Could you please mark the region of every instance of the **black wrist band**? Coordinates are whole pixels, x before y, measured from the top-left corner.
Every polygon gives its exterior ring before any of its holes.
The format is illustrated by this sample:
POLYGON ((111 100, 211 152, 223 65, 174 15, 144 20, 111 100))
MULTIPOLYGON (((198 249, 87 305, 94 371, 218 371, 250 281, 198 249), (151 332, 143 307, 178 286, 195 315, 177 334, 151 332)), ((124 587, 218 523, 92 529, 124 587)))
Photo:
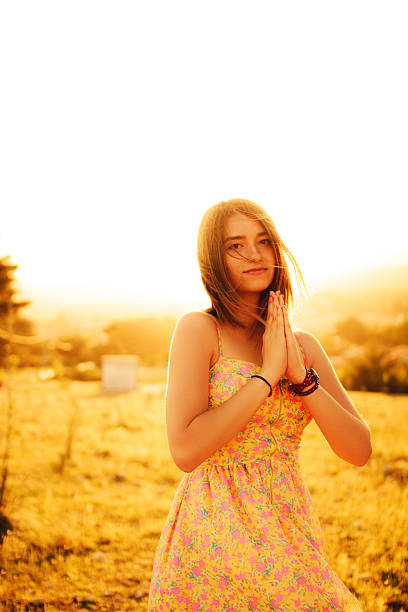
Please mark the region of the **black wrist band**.
POLYGON ((273 390, 271 385, 266 379, 259 375, 253 375, 249 378, 258 378, 265 382, 269 387, 270 388, 270 392, 269 392, 268 396, 269 398, 272 394, 272 392, 273 390))

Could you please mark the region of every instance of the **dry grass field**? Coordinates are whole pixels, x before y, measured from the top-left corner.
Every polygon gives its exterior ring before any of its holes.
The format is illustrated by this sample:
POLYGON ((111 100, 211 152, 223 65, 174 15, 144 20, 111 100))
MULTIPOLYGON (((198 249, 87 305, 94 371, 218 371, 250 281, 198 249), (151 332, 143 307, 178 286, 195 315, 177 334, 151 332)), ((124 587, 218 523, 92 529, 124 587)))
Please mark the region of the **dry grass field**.
MULTIPOLYGON (((15 527, 4 539, 0 552, 0 608, 6 610, 126 610, 146 611, 150 577, 156 545, 174 494, 183 473, 173 463, 168 449, 164 417, 164 371, 143 370, 139 390, 127 394, 109 395, 101 393, 99 382, 72 382, 62 385, 57 381, 40 382, 34 371, 14 373, 10 383, 12 401, 9 470, 3 512, 15 527)), ((373 438, 373 456, 364 468, 352 467, 333 454, 314 423, 305 430, 301 459, 304 474, 322 522, 327 552, 331 563, 345 583, 357 594, 365 611, 408 610, 408 397, 354 392, 352 396, 359 410, 370 424, 373 438)), ((8 396, 5 387, 0 391, 0 445, 4 444, 8 396)))

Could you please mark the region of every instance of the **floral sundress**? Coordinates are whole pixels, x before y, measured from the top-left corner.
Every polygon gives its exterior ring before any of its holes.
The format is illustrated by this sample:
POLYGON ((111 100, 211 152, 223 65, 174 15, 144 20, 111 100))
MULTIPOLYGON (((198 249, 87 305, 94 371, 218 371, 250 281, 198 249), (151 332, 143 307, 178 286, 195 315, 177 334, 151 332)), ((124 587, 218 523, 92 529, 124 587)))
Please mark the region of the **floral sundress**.
MULTIPOLYGON (((308 490, 300 471, 298 459, 301 434, 313 417, 303 406, 301 396, 293 396, 288 390, 289 380, 283 378, 236 436, 181 479, 175 494, 156 549, 149 592, 148 612, 198 612, 295 611, 326 612, 339 611, 362 612, 360 604, 329 565, 324 551, 321 527, 308 490)), ((260 366, 251 362, 223 357, 220 331, 216 321, 219 345, 219 358, 209 372, 209 410, 221 404, 247 383, 251 375, 259 372, 260 366)), ((305 361, 304 350, 298 340, 305 361)))

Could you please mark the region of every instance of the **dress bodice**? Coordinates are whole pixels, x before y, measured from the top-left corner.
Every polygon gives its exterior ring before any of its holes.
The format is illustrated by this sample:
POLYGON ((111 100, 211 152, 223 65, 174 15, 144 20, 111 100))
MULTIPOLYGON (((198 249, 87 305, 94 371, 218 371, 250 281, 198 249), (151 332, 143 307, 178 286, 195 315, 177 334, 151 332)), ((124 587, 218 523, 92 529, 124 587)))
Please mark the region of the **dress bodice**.
MULTIPOLYGON (((272 395, 264 400, 246 424, 233 439, 207 459, 204 463, 217 463, 222 464, 237 461, 256 461, 263 458, 268 458, 271 454, 278 453, 282 454, 282 460, 290 454, 293 459, 297 459, 300 440, 303 430, 312 418, 309 412, 305 409, 300 396, 293 396, 288 387, 290 381, 283 377, 273 389, 272 395)), ((225 357, 222 353, 221 338, 218 323, 216 323, 219 341, 219 354, 217 362, 211 367, 209 375, 208 404, 209 409, 213 409, 227 400, 250 380, 251 375, 255 374, 260 370, 260 366, 252 362, 225 357)), ((298 340, 299 345, 306 364, 303 347, 298 340)))

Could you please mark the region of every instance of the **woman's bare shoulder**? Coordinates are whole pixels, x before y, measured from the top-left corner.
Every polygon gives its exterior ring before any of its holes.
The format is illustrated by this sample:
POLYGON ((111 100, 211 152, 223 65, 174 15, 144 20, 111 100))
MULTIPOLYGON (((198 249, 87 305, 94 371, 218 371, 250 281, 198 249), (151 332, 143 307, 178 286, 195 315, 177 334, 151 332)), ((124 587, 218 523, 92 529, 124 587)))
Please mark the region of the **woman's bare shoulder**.
POLYGON ((196 355, 199 354, 211 367, 218 357, 218 336, 214 318, 207 313, 200 311, 191 311, 180 316, 177 322, 172 341, 170 354, 173 361, 178 358, 190 360, 193 364, 196 355))
POLYGON ((183 334, 193 335, 198 340, 208 340, 212 343, 217 334, 215 323, 216 319, 208 313, 203 311, 189 311, 180 316, 177 322, 175 333, 178 335, 183 334))
POLYGON ((199 328, 203 327, 207 329, 211 327, 215 328, 215 323, 216 319, 210 314, 204 311, 190 311, 182 314, 179 318, 176 325, 190 326, 199 328))
POLYGON ((303 348, 305 353, 308 364, 313 363, 316 354, 322 350, 322 346, 314 334, 304 330, 295 328, 294 333, 296 337, 297 337, 303 348))
POLYGON ((312 343, 318 340, 317 339, 312 333, 311 333, 302 329, 296 328, 294 328, 294 334, 303 342, 308 343, 312 343))

